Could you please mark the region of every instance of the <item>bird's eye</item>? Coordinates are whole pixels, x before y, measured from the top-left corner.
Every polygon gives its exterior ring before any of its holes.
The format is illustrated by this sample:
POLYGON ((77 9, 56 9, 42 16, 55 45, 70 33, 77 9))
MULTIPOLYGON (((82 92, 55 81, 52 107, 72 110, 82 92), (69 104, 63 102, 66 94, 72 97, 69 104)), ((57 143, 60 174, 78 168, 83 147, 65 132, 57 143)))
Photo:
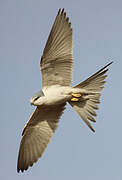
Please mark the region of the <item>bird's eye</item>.
POLYGON ((33 100, 35 101, 40 97, 37 97, 33 100))

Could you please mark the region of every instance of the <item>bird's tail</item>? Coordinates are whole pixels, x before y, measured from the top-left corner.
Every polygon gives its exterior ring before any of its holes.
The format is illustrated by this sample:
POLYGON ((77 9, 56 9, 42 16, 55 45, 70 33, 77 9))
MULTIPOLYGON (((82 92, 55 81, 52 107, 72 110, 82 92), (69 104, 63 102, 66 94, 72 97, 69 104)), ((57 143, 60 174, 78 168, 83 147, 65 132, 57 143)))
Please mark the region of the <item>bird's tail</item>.
POLYGON ((90 122, 90 121, 95 122, 94 116, 96 116, 97 115, 95 111, 96 110, 98 109, 98 105, 100 102, 100 100, 101 92, 104 87, 105 82, 105 78, 107 77, 106 73, 108 70, 107 66, 108 67, 113 62, 111 62, 87 79, 74 87, 72 88, 78 88, 82 90, 83 90, 83 94, 82 92, 81 95, 78 99, 78 101, 73 101, 73 99, 70 100, 69 103, 73 108, 80 116, 83 120, 94 133, 95 131, 92 126, 90 122))

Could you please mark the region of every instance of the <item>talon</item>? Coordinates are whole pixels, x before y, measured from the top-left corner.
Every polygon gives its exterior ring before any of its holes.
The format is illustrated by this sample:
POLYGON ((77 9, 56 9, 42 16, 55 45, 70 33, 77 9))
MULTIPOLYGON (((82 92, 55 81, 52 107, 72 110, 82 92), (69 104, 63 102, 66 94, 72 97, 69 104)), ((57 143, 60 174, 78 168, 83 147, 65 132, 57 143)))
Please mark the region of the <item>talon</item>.
POLYGON ((76 93, 72 93, 72 96, 77 97, 75 98, 81 97, 81 94, 76 93))
POLYGON ((75 102, 80 100, 77 98, 71 98, 71 101, 75 101, 75 102))

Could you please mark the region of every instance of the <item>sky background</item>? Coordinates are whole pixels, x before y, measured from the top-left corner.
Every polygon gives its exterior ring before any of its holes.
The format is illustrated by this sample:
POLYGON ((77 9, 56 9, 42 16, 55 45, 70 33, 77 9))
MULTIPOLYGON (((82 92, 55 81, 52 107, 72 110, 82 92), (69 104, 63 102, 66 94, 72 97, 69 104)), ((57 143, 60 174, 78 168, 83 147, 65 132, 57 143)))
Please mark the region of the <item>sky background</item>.
POLYGON ((121 103, 122 97, 122 1, 120 0, 64 0, 43 0, 20 0, 0 0, 0 103, 0 163, 0 180, 6 180, 10 179, 15 180, 31 180, 35 179, 54 180, 105 180, 122 180, 122 117, 121 119, 122 107, 121 103), (110 66, 106 85, 102 93, 100 108, 97 112, 97 123, 93 125, 97 133, 93 134, 68 104, 67 109, 60 120, 59 126, 55 134, 43 155, 41 159, 24 173, 17 173, 16 168, 18 154, 22 131, 26 122, 35 108, 30 105, 29 99, 35 92, 41 89, 40 57, 42 53, 51 28, 59 8, 65 8, 73 27, 74 51, 74 75, 72 85, 75 85, 94 73, 111 61, 115 62, 110 66))

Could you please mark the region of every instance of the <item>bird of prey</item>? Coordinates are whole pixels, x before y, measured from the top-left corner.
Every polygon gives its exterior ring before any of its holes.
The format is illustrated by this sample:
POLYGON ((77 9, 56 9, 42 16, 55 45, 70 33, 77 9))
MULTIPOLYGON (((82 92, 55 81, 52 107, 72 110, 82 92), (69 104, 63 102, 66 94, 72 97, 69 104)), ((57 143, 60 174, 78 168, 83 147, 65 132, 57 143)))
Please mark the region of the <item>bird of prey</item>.
POLYGON ((29 166, 32 166, 42 155, 57 127, 59 119, 64 111, 67 101, 72 107, 79 115, 92 131, 95 132, 90 122, 96 122, 94 118, 96 114, 95 110, 98 109, 98 103, 100 103, 100 98, 101 92, 104 87, 105 79, 107 75, 108 67, 112 62, 108 64, 90 77, 77 85, 73 87, 70 86, 72 79, 73 53, 73 49, 72 28, 68 18, 64 9, 59 9, 59 10, 54 22, 41 58, 40 65, 42 76, 42 90, 37 93, 30 99, 30 103, 36 107, 30 119, 26 124, 22 133, 22 137, 19 151, 17 167, 17 172, 27 170, 29 166))

